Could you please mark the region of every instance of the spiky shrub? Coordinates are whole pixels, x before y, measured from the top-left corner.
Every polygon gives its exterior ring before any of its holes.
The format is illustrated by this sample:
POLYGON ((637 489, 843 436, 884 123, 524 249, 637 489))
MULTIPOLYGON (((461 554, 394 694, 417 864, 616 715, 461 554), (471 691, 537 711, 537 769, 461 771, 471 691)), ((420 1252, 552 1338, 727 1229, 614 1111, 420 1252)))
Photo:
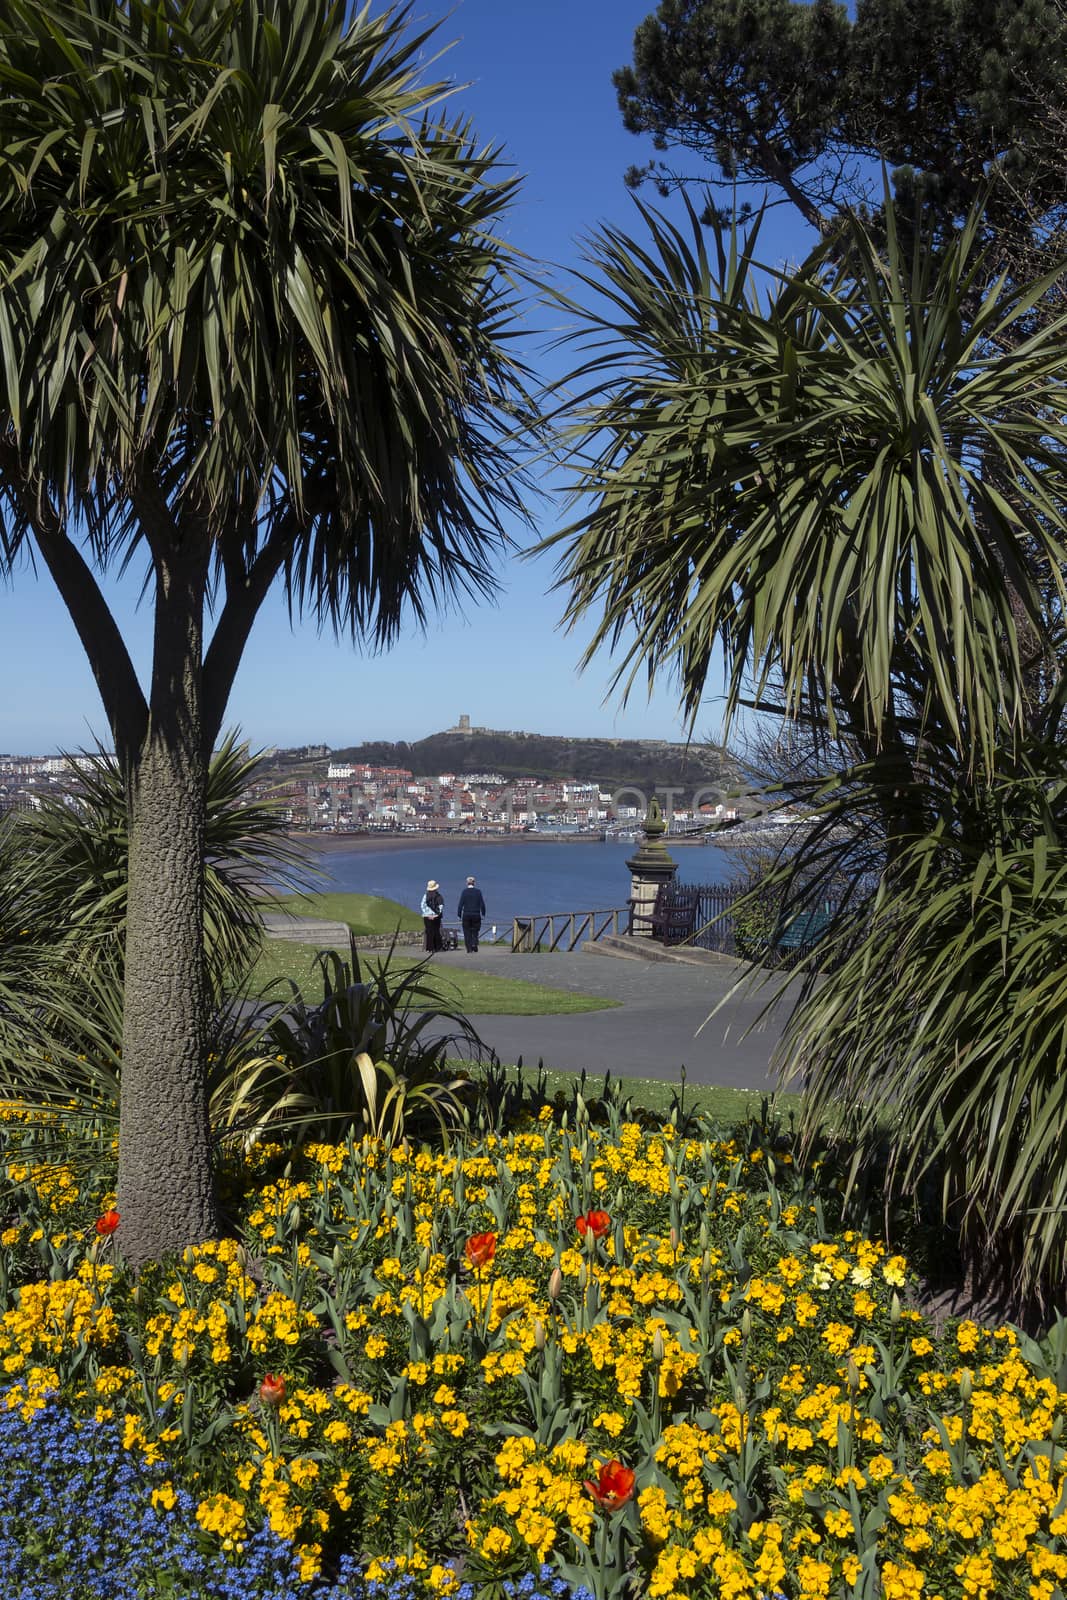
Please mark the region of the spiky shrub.
MULTIPOLYGON (((101 1129, 114 1138, 119 1116, 125 967, 128 829, 122 780, 114 761, 99 753, 74 760, 65 789, 45 797, 39 810, 14 816, 0 830, 0 1097, 47 1110, 58 1138, 72 1141, 88 1159, 97 1151, 101 1129)), ((312 873, 302 849, 291 843, 279 808, 268 801, 247 799, 258 762, 229 734, 209 764, 204 906, 205 954, 212 1005, 206 1036, 212 1127, 227 1120, 220 1096, 238 1051, 248 1054, 248 1028, 231 996, 253 964, 264 936, 260 900, 270 881, 304 886, 312 873)))
POLYGON ((921 1182, 932 1187, 957 1232, 973 1289, 995 1295, 1018 1311, 1059 1293, 1067 1267, 1067 1178, 1062 1155, 1067 1133, 1067 843, 1067 776, 1056 752, 1033 750, 1031 767, 1016 755, 1006 769, 970 782, 930 766, 923 789, 929 828, 906 841, 867 906, 865 919, 829 981, 808 976, 803 1003, 793 1018, 782 1050, 809 1076, 806 1124, 812 1130, 836 1103, 853 1107, 858 1144, 851 1168, 856 1178, 874 1147, 887 1150, 886 1183, 890 1195, 914 1194, 921 1182))
POLYGON ((1050 1154, 1066 1127, 1059 1104, 1062 820, 1055 817, 1063 772, 1054 747, 1066 698, 1062 623, 1067 549, 1064 319, 1036 315, 1063 286, 1063 269, 1035 282, 1004 280, 983 251, 980 207, 947 239, 941 218, 920 218, 904 239, 888 196, 879 234, 848 218, 795 271, 756 267, 757 226, 745 237, 676 226, 646 209, 647 239, 607 229, 594 240, 590 277, 599 297, 575 310, 581 363, 569 377, 564 439, 571 447, 579 519, 557 536, 571 622, 595 618, 590 648, 619 647, 621 685, 673 671, 694 715, 715 660, 725 661, 728 716, 752 702, 849 741, 856 770, 811 784, 812 800, 830 799, 785 881, 787 896, 820 882, 845 884, 836 924, 817 955, 833 969, 807 984, 788 1048, 809 1071, 817 1117, 855 1099, 893 1124, 892 1183, 935 1172, 972 1264, 1001 1263, 1016 1295, 1056 1279, 1065 1257, 1061 1177, 1050 1154), (832 831, 858 805, 864 826, 839 848, 832 831))
MULTIPOLYGON (((49 922, 53 940, 65 943, 65 958, 81 969, 96 967, 103 977, 110 967, 120 984, 123 972, 128 883, 129 826, 122 776, 113 758, 101 752, 72 757, 64 786, 43 796, 40 808, 12 819, 12 849, 23 860, 23 875, 36 874, 38 899, 49 922)), ((261 903, 274 887, 305 888, 314 872, 305 850, 290 839, 281 809, 269 799, 249 798, 261 761, 231 731, 211 757, 208 768, 204 860, 204 947, 212 1002, 217 1006, 236 975, 241 976, 252 966, 263 939, 261 903)), ((121 1004, 115 1043, 121 1039, 121 1004)))
POLYGON ((317 959, 323 999, 312 1002, 289 980, 289 997, 264 1025, 262 1038, 271 1053, 258 1052, 235 1065, 219 1104, 226 1103, 225 1126, 249 1139, 271 1130, 295 1141, 343 1139, 348 1133, 369 1134, 391 1141, 432 1131, 444 1140, 460 1121, 475 1089, 471 1080, 447 1071, 449 1058, 478 1061, 493 1057, 468 1019, 444 1000, 424 961, 408 966, 396 962, 395 947, 383 959, 361 962, 353 940, 348 962, 335 951, 321 951, 317 959))
POLYGON ((28 860, 21 848, 13 816, 0 821, 0 1095, 20 1062, 41 1058, 50 1049, 59 1031, 76 1027, 79 1015, 78 999, 70 978, 70 969, 55 925, 50 870, 42 870, 42 862, 28 860))

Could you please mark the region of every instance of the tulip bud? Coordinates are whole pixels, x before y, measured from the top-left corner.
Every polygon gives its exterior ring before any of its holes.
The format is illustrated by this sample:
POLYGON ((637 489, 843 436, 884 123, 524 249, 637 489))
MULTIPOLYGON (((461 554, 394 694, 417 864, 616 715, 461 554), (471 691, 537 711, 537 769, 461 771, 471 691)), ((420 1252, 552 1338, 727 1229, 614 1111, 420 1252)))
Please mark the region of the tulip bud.
POLYGON ((698 1237, 699 1248, 702 1254, 706 1252, 709 1240, 708 1228, 706 1219, 703 1219, 700 1225, 698 1237))
POLYGON ((847 1364, 846 1372, 848 1387, 853 1391, 858 1390, 860 1386, 861 1376, 857 1365, 850 1355, 847 1364))
POLYGON ((889 1318, 891 1325, 895 1326, 899 1323, 902 1313, 901 1305, 898 1294, 894 1291, 890 1304, 889 1318))
POLYGON ((654 1333, 652 1342, 651 1357, 652 1361, 657 1364, 663 1361, 665 1354, 665 1347, 662 1332, 657 1328, 654 1333))
POLYGON ((669 1233, 669 1239, 672 1252, 677 1252, 679 1241, 679 1233, 677 1227, 671 1226, 669 1233))
POLYGON ((772 1156, 768 1155, 766 1161, 766 1169, 769 1177, 773 1179, 776 1172, 776 1165, 772 1156))
POLYGON ((550 1275, 548 1286, 548 1295, 550 1300, 555 1301, 559 1296, 562 1288, 563 1276, 560 1268, 557 1264, 550 1275))
POLYGON ((270 1406, 281 1405, 286 1396, 286 1382, 284 1376, 267 1373, 259 1386, 258 1392, 260 1400, 265 1404, 270 1406))
POLYGON ((752 1328, 752 1318, 750 1309, 746 1306, 742 1314, 741 1321, 741 1332, 743 1339, 747 1340, 751 1336, 752 1328))
POLYGON ((535 1348, 539 1351, 544 1351, 546 1339, 544 1325, 539 1318, 534 1320, 533 1329, 533 1339, 535 1348))
POLYGON ((959 1390, 962 1403, 968 1405, 972 1397, 973 1389, 973 1375, 969 1369, 964 1369, 959 1382, 959 1390))

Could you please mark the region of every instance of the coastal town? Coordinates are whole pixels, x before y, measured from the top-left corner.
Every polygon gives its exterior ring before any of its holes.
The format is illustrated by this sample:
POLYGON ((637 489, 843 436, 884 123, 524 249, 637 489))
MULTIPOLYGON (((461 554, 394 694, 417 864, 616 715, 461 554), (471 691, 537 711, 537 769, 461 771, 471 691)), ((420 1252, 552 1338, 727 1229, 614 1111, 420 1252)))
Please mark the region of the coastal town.
MULTIPOLYGON (((419 777, 407 768, 359 764, 331 758, 330 748, 322 744, 264 752, 256 780, 249 788, 249 799, 274 801, 294 831, 321 833, 420 833, 431 835, 468 831, 481 836, 535 834, 629 836, 644 815, 649 796, 635 785, 610 791, 594 781, 562 778, 511 777, 492 771, 447 772, 419 777)), ((76 757, 0 754, 0 813, 37 810, 46 794, 77 792, 76 757)), ((657 791, 672 830, 678 833, 737 818, 737 808, 708 787, 683 791, 669 787, 657 791)))
POLYGON ((0 771, 0 1600, 1067 1600, 1067 0, 428 0, 0 0, 0 574, 5 580, 0 771))

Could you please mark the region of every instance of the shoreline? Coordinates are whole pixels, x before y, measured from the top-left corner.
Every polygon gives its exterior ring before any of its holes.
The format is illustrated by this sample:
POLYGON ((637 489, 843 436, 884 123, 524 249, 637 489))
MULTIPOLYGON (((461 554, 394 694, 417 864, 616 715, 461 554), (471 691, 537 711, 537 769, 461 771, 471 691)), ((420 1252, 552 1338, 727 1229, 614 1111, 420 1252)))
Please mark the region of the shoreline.
POLYGON ((509 835, 492 834, 482 835, 459 833, 437 834, 345 834, 291 831, 289 836, 293 841, 319 851, 330 852, 346 849, 391 850, 469 847, 475 846, 550 843, 600 844, 607 842, 598 836, 580 835, 519 834, 509 835))

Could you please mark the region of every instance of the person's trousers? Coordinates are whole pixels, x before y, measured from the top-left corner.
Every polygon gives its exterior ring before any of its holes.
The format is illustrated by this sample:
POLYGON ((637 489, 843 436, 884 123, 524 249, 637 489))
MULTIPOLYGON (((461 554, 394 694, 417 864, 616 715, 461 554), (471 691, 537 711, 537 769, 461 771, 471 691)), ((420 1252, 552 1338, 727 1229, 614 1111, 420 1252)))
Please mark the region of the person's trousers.
POLYGON ((443 949, 440 917, 434 918, 423 918, 425 934, 424 948, 428 952, 439 951, 443 949))
POLYGON ((478 948, 478 938, 482 920, 481 916, 463 916, 462 925, 465 947, 467 952, 476 952, 478 948))

